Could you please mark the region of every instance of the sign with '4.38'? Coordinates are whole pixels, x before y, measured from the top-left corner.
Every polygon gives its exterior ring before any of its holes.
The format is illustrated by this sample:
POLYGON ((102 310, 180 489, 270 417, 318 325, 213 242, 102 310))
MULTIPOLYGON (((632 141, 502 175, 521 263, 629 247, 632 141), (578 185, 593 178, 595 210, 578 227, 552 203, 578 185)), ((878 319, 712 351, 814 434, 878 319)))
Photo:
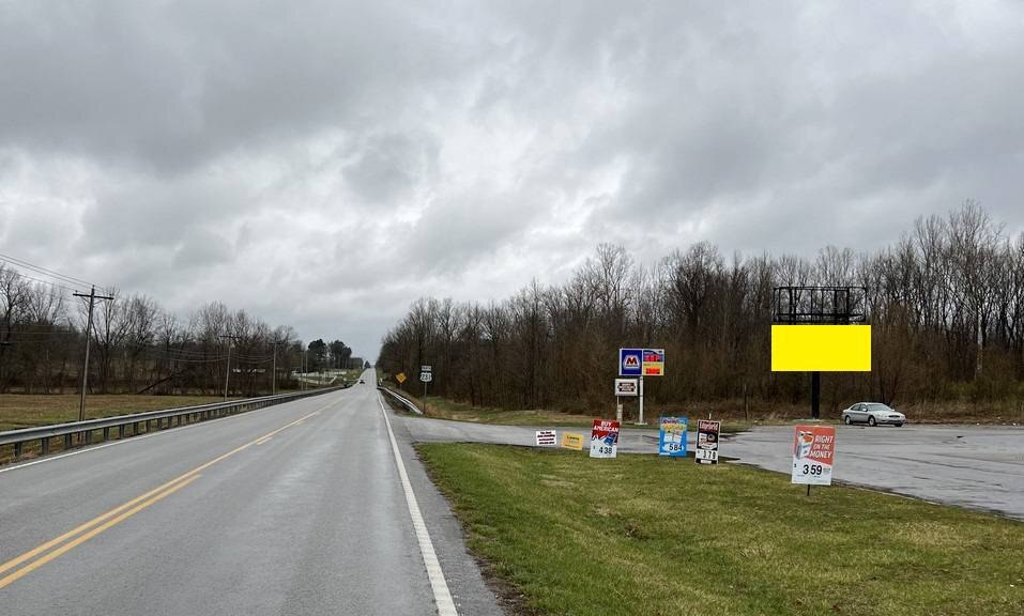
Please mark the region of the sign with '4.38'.
POLYGON ((593 421, 590 454, 590 458, 615 458, 617 453, 617 447, 620 425, 618 421, 602 420, 598 419, 593 421))

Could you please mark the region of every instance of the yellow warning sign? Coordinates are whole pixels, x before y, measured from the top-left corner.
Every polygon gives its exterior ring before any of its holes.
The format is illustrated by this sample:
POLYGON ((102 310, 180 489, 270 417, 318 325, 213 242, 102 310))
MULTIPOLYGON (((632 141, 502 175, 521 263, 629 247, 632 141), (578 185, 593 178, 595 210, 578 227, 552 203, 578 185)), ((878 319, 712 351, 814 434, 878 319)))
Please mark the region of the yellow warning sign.
POLYGON ((403 384, 407 379, 406 375, 404 373, 400 373, 395 376, 396 382, 397 380, 399 384, 403 384))
POLYGON ((583 436, 584 435, 566 432, 563 432, 561 440, 561 447, 564 448, 580 451, 583 449, 583 445, 584 441, 583 436))
POLYGON ((869 372, 871 368, 871 325, 772 325, 771 339, 772 371, 781 372, 845 371, 858 372, 869 372))

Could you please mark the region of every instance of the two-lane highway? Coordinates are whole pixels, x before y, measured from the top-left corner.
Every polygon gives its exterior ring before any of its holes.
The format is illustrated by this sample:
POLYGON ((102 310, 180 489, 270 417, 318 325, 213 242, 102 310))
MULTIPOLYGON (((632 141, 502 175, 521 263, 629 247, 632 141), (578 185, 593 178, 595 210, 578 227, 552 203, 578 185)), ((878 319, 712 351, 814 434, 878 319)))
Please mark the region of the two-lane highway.
POLYGON ((123 441, 0 471, 0 605, 4 614, 38 613, 187 615, 298 614, 408 615, 502 613, 465 549, 458 526, 416 460, 401 429, 393 438, 368 371, 365 385, 236 416, 123 441))

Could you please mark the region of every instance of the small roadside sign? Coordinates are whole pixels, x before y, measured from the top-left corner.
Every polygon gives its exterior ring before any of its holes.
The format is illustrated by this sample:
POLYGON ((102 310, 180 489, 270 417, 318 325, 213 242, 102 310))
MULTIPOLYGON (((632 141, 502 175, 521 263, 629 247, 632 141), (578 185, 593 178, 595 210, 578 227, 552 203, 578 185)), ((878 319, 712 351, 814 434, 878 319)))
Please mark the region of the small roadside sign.
POLYGON ((659 440, 659 455, 673 457, 685 457, 687 453, 687 439, 688 419, 685 417, 659 417, 659 424, 660 429, 659 440))
POLYGON ((399 373, 395 376, 396 382, 397 380, 399 384, 403 384, 407 379, 407 376, 403 373, 399 373))
POLYGON ((617 445, 619 434, 620 425, 618 421, 602 420, 594 420, 591 435, 590 458, 615 458, 617 453, 617 445))
POLYGON ((535 432, 535 440, 537 446, 552 447, 557 446, 557 430, 539 430, 535 432))
POLYGON ((642 375, 641 361, 643 354, 643 350, 638 348, 619 348, 619 376, 638 376, 642 375))
POLYGON ((831 485, 836 442, 834 426, 809 426, 797 425, 794 430, 792 484, 823 485, 831 485))
POLYGON ((561 441, 561 447, 564 448, 579 451, 583 449, 584 440, 583 435, 574 433, 564 432, 563 431, 561 441))
POLYGON ((432 373, 430 372, 421 372, 420 375, 420 381, 423 383, 427 383, 432 382, 432 373))
POLYGON ((642 357, 642 376, 663 376, 664 372, 665 354, 664 349, 644 349, 642 357))
POLYGON ((618 378, 615 381, 615 395, 618 397, 636 397, 638 394, 638 387, 636 379, 618 378))
POLYGON ((699 464, 718 464, 718 451, 720 439, 720 434, 721 422, 709 420, 698 420, 698 426, 697 439, 695 449, 695 462, 699 464))
POLYGON ((432 366, 430 365, 421 365, 421 372, 432 372, 432 366))

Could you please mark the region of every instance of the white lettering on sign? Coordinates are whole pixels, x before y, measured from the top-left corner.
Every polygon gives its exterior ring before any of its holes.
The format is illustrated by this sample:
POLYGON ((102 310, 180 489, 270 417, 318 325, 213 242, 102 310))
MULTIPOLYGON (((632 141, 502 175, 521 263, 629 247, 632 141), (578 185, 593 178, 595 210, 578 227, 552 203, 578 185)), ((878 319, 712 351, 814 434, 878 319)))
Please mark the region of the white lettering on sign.
POLYGON ((634 379, 615 379, 615 395, 621 397, 634 397, 638 395, 638 382, 634 379))

